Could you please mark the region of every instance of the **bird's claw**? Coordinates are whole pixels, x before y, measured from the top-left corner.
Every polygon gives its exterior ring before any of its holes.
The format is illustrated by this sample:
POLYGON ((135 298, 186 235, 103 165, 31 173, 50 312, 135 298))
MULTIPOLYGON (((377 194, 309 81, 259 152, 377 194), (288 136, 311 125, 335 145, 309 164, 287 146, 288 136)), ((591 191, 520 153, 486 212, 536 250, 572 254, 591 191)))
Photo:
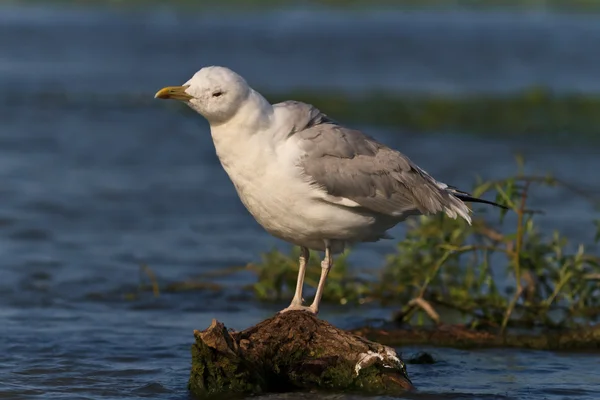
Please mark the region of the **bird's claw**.
POLYGON ((293 304, 288 307, 280 311, 279 313, 284 313, 290 311, 305 311, 315 315, 317 314, 313 307, 306 306, 300 305, 295 305, 293 304))

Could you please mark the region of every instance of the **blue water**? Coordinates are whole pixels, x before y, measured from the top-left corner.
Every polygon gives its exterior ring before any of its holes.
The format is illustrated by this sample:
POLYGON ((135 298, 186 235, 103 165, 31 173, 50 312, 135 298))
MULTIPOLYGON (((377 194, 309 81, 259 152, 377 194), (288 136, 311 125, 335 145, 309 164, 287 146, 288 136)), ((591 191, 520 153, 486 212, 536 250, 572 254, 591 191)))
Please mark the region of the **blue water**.
MULTIPOLYGON (((206 329, 213 317, 238 330, 273 315, 286 304, 260 304, 242 288, 255 279, 249 272, 218 279, 224 289, 153 294, 138 291, 141 264, 149 265, 162 283, 184 280, 204 273, 259 260, 261 251, 288 247, 265 233, 246 212, 217 161, 205 121, 173 105, 151 99, 155 91, 166 85, 182 83, 203 64, 223 64, 241 72, 255 88, 279 92, 295 88, 332 88, 352 94, 374 89, 462 93, 482 91, 505 92, 540 83, 564 91, 599 92, 600 19, 542 13, 397 12, 341 13, 293 10, 258 14, 191 14, 165 8, 124 11, 114 9, 30 7, 0 5, 0 399, 188 399, 186 388, 194 329, 206 329)), ((408 398, 437 399, 563 399, 600 397, 599 356, 513 350, 468 351, 418 348, 397 349, 407 356, 426 349, 440 361, 433 365, 408 365, 408 372, 419 391, 408 398)), ((403 151, 440 180, 470 189, 477 174, 487 179, 515 173, 514 152, 525 154, 530 172, 550 172, 597 193, 599 189, 597 148, 579 144, 559 147, 543 138, 504 139, 442 134, 425 135, 362 126, 377 138, 403 151)), ((576 242, 591 240, 593 207, 567 191, 535 191, 531 204, 546 211, 539 224, 548 229, 558 228, 576 242)), ((341 327, 356 327, 369 318, 389 318, 393 308, 328 306, 324 305, 321 316, 341 327)), ((355 265, 377 267, 395 246, 392 241, 361 246, 351 257, 355 265)), ((308 398, 300 394, 264 396, 279 399, 308 398)), ((402 226, 391 233, 402 238, 402 226)), ((353 396, 322 396, 345 400, 353 396)))

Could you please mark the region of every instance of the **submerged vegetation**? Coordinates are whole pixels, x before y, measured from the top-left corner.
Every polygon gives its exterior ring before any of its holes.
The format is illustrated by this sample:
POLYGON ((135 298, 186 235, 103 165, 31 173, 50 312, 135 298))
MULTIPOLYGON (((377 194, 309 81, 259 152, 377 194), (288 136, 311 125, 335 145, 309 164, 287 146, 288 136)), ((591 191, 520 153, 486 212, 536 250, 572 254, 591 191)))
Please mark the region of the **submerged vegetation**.
MULTIPOLYGON (((278 93, 258 89, 272 103, 293 99, 313 104, 334 119, 353 126, 388 127, 409 132, 454 132, 507 137, 536 136, 545 140, 562 138, 570 143, 579 139, 596 144, 600 141, 600 96, 592 94, 558 93, 542 87, 531 87, 525 90, 503 95, 495 93, 485 94, 472 94, 461 96, 437 94, 412 94, 404 92, 373 92, 351 95, 342 91, 305 91, 278 93)), ((150 93, 119 93, 117 102, 113 94, 52 92, 41 92, 33 99, 26 94, 14 91, 6 94, 10 97, 10 106, 34 103, 39 106, 52 109, 58 107, 119 109, 159 107, 150 93)), ((182 114, 197 121, 199 117, 184 104, 173 103, 165 106, 179 110, 182 114)))
POLYGON ((283 96, 266 96, 273 102, 281 101, 291 98, 313 104, 334 118, 345 122, 400 127, 409 131, 431 132, 450 131, 470 133, 489 133, 513 136, 539 134, 558 137, 577 134, 591 140, 600 137, 600 96, 573 94, 561 94, 539 87, 533 87, 524 91, 504 96, 496 94, 459 96, 429 95, 395 95, 383 93, 373 93, 360 98, 341 93, 313 94, 309 92, 290 93, 283 96))
MULTIPOLYGON (((407 236, 397 244, 397 254, 390 255, 382 268, 370 268, 364 271, 352 268, 347 261, 347 253, 337 259, 329 277, 323 300, 343 304, 374 302, 399 305, 396 321, 408 322, 413 326, 434 323, 464 323, 473 328, 490 328, 502 331, 507 327, 544 328, 576 327, 585 322, 596 321, 600 313, 600 257, 587 252, 584 244, 572 244, 558 232, 544 234, 536 222, 536 216, 542 212, 531 209, 528 200, 530 193, 540 186, 557 187, 584 194, 551 176, 531 176, 520 173, 513 177, 496 181, 480 182, 472 191, 474 195, 489 197, 490 192, 496 192, 496 201, 507 205, 511 210, 500 212, 500 221, 494 223, 476 215, 472 225, 440 215, 406 220, 407 236)), ((297 254, 295 249, 289 256, 276 251, 265 254, 262 263, 248 267, 257 274, 258 280, 252 288, 259 299, 271 301, 289 300, 293 294, 298 267, 297 254)), ((306 284, 315 287, 320 273, 318 254, 314 254, 307 272, 306 284)), ((595 240, 600 238, 598 231, 595 240)))

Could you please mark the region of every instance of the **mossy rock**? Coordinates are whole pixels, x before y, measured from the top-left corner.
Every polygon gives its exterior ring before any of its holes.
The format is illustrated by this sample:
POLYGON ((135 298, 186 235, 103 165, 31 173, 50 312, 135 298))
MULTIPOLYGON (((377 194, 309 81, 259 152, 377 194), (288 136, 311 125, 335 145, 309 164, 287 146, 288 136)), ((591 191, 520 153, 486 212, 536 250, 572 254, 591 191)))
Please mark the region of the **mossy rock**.
POLYGON ((414 388, 406 372, 405 365, 392 348, 378 344, 339 329, 304 311, 293 311, 275 316, 241 332, 229 332, 222 323, 215 320, 207 330, 195 333, 196 341, 192 348, 192 367, 189 384, 190 391, 199 398, 218 396, 246 395, 273 392, 287 392, 313 390, 355 392, 374 394, 398 394, 414 388))

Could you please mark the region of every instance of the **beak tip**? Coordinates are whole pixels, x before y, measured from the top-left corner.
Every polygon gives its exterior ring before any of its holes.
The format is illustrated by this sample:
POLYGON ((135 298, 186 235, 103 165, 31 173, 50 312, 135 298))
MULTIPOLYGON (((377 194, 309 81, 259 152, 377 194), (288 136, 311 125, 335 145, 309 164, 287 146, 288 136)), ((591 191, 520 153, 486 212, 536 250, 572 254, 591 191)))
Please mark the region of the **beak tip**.
POLYGON ((168 99, 168 93, 164 90, 160 90, 154 95, 154 99, 168 99))
POLYGON ((193 97, 185 92, 185 91, 188 86, 170 86, 162 89, 157 92, 154 97, 156 99, 171 99, 184 101, 188 101, 193 97))

